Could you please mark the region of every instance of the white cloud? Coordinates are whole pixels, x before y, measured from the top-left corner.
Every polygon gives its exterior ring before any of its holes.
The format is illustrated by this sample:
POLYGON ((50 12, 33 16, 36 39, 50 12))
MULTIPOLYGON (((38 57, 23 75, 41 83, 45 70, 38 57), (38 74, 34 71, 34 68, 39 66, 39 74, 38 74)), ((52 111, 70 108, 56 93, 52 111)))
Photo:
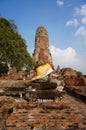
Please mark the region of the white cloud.
POLYGON ((50 46, 50 50, 52 54, 53 58, 54 65, 55 64, 59 65, 58 64, 64 65, 68 64, 66 65, 70 64, 69 65, 73 63, 74 61, 74 57, 76 56, 76 52, 73 48, 69 47, 63 50, 59 49, 61 48, 57 48, 54 46, 50 46))
POLYGON ((84 62, 86 58, 86 55, 82 56, 84 57, 78 57, 77 59, 77 54, 75 50, 71 47, 65 48, 67 49, 61 50, 60 48, 56 48, 56 47, 52 45, 51 47, 50 45, 50 49, 52 56, 54 66, 57 67, 59 64, 61 68, 66 67, 70 67, 77 70, 78 71, 80 71, 84 73, 85 75, 86 73, 86 62, 84 62))
POLYGON ((62 0, 57 0, 56 2, 59 7, 62 7, 64 5, 64 1, 62 0))
POLYGON ((80 21, 84 24, 86 24, 86 17, 83 17, 84 18, 80 21))
POLYGON ((82 26, 79 28, 78 29, 75 33, 75 36, 79 36, 86 37, 86 27, 84 26, 82 26))
POLYGON ((86 16, 86 4, 84 5, 82 5, 81 8, 75 8, 76 14, 83 16, 86 16))
POLYGON ((78 20, 76 19, 72 19, 74 20, 70 20, 66 22, 66 26, 78 26, 79 24, 78 20))

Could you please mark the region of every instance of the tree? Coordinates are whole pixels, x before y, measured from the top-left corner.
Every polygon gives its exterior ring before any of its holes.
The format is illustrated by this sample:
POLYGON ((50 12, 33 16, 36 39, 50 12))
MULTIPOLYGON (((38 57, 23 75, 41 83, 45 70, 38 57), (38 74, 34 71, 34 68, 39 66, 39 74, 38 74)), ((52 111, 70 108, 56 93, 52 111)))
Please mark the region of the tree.
POLYGON ((2 74, 7 74, 7 73, 9 69, 6 63, 1 63, 0 61, 0 76, 4 75, 2 74))
POLYGON ((12 20, 6 20, 6 19, 1 17, 0 20, 0 58, 1 62, 7 63, 8 64, 12 67, 14 67, 18 70, 22 70, 20 69, 25 68, 29 70, 32 69, 33 66, 33 62, 31 57, 28 51, 27 52, 27 47, 26 42, 21 36, 18 32, 18 28, 17 27, 12 20))
POLYGON ((82 72, 78 71, 77 72, 77 76, 82 76, 84 74, 82 72))

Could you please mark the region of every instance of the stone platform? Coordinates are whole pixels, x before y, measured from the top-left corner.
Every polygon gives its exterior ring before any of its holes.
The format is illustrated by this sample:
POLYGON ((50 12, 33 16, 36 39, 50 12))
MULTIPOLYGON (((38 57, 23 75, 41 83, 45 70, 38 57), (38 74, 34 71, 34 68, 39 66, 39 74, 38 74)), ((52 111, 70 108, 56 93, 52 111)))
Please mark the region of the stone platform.
POLYGON ((45 130, 85 130, 86 128, 86 104, 81 101, 79 101, 73 97, 66 94, 65 94, 62 99, 58 99, 58 101, 57 102, 49 100, 42 102, 28 102, 23 99, 22 100, 17 98, 17 99, 11 97, 1 96, 0 97, 0 129, 3 130, 31 130, 31 128, 32 124, 35 129, 36 130, 44 130, 44 127, 46 128, 45 130))

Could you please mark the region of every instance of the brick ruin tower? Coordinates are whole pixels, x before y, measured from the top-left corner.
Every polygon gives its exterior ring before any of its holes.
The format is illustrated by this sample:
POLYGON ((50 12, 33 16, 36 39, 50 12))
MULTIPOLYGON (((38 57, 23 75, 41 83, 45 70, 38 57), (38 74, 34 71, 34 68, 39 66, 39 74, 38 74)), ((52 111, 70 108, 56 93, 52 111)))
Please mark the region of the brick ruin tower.
POLYGON ((49 42, 48 33, 45 27, 43 26, 39 26, 36 32, 35 39, 35 47, 33 55, 33 60, 35 63, 36 68, 37 66, 42 65, 46 63, 49 63, 53 68, 52 58, 51 54, 49 50, 49 42))
MULTIPOLYGON (((38 28, 35 35, 35 47, 33 55, 33 59, 35 63, 35 68, 41 65, 43 65, 47 63, 51 65, 53 67, 51 68, 55 68, 53 66, 51 54, 49 50, 49 43, 48 34, 46 28, 43 26, 42 26, 38 27, 38 28)), ((53 82, 48 81, 47 76, 45 81, 45 78, 41 80, 37 81, 36 79, 35 83, 35 87, 37 82, 37 86, 39 83, 39 89, 37 91, 37 98, 40 99, 54 99, 57 94, 57 89, 56 91, 57 84, 53 82)), ((43 70, 39 71, 40 72, 39 74, 43 72, 40 71, 45 71, 43 70)))

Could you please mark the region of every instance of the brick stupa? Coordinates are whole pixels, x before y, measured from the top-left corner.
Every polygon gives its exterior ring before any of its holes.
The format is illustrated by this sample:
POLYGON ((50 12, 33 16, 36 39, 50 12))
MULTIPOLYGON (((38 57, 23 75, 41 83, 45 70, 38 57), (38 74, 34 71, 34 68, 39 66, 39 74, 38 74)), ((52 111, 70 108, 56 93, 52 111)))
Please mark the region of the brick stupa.
POLYGON ((35 39, 35 47, 33 55, 33 60, 35 63, 35 67, 48 63, 53 67, 52 58, 51 54, 49 50, 49 42, 48 33, 45 27, 43 26, 39 26, 36 32, 35 39))
MULTIPOLYGON (((51 52, 50 54, 49 47, 49 42, 48 33, 45 27, 44 26, 40 26, 40 28, 39 26, 36 32, 35 39, 35 47, 33 55, 33 59, 35 63, 35 68, 41 65, 43 65, 47 63, 51 65, 53 67, 51 68, 55 68, 53 66, 51 52)), ((44 78, 37 80, 35 80, 35 84, 33 81, 33 83, 37 90, 37 98, 40 99, 54 99, 57 94, 57 89, 56 91, 57 84, 55 83, 51 83, 53 82, 48 81, 47 76, 46 79, 44 78), (38 90, 37 88, 38 85, 38 90)), ((42 71, 44 71, 43 69, 42 71)))

